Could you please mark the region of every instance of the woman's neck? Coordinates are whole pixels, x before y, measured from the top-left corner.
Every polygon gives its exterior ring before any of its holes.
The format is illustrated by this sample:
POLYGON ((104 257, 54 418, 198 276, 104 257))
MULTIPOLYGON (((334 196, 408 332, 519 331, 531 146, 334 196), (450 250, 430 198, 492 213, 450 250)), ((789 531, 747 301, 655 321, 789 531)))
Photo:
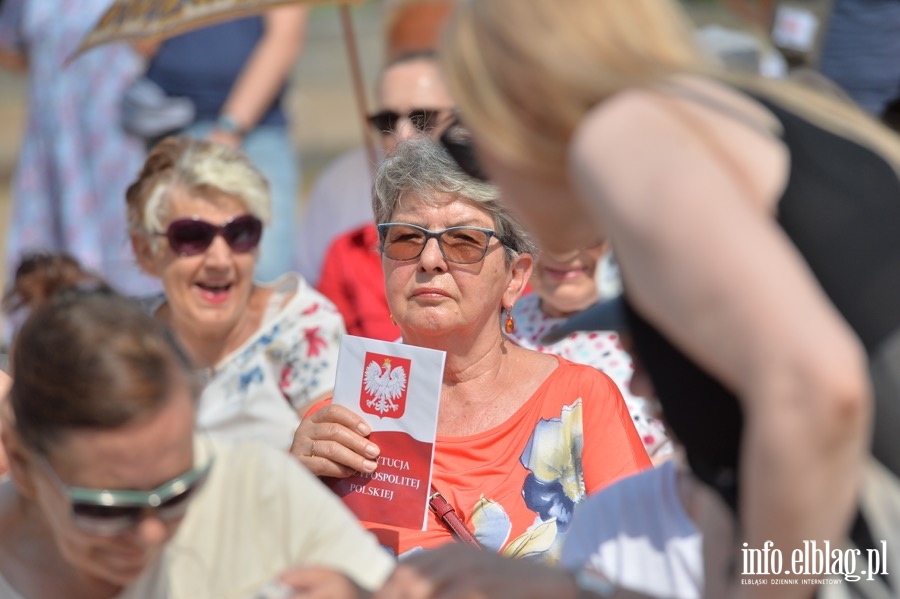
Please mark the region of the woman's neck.
POLYGON ((185 349, 195 367, 200 368, 213 368, 232 351, 241 345, 236 341, 246 336, 238 333, 243 333, 243 327, 239 325, 227 331, 200 331, 192 330, 187 326, 181 326, 176 322, 169 323, 175 331, 179 341, 185 349))
POLYGON ((446 355, 439 410, 437 435, 455 437, 478 434, 499 425, 505 421, 529 399, 535 390, 557 364, 554 359, 521 348, 501 334, 498 322, 495 329, 487 329, 489 334, 476 335, 457 332, 443 334, 432 338, 405 338, 406 343, 445 351, 446 355), (548 358, 547 362, 542 362, 541 358, 548 358))
POLYGON ((540 310, 546 317, 558 319, 565 318, 575 313, 577 311, 564 311, 556 308, 549 303, 542 299, 541 298, 538 304, 540 310))
POLYGON ((508 346, 513 344, 509 340, 499 337, 496 343, 480 347, 472 347, 470 351, 464 353, 448 352, 446 357, 443 384, 444 388, 465 389, 470 386, 492 385, 504 368, 504 363, 508 358, 508 346))
POLYGON ((473 327, 482 333, 470 330, 444 331, 433 335, 428 333, 420 334, 403 331, 403 343, 446 352, 443 385, 464 383, 481 378, 484 374, 497 371, 506 352, 504 344, 509 343, 499 331, 499 318, 493 327, 473 327))

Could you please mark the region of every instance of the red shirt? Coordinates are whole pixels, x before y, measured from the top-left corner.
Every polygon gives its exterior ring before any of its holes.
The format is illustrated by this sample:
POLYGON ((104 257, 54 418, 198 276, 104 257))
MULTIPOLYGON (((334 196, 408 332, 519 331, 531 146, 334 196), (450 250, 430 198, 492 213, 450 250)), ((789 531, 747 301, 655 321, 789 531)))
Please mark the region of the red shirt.
POLYGON ((320 292, 333 302, 343 317, 348 334, 389 341, 397 341, 401 334, 399 328, 391 322, 390 309, 387 302, 380 255, 377 251, 378 233, 372 222, 339 236, 331 245, 324 260, 321 276, 317 287, 320 292))
MULTIPOLYGON (((434 452, 433 483, 485 547, 509 557, 539 557, 553 561, 558 555, 563 534, 569 526, 574 508, 589 495, 622 478, 651 467, 651 462, 637 433, 621 394, 612 379, 592 367, 576 364, 557 356, 559 365, 524 404, 505 422, 480 434, 459 437, 437 436, 434 452)), ((361 523, 377 536, 382 544, 397 555, 419 548, 433 548, 455 539, 434 513, 429 511, 426 531, 399 528, 366 521, 361 523)), ((307 416, 331 401, 327 400, 312 408, 307 416)))

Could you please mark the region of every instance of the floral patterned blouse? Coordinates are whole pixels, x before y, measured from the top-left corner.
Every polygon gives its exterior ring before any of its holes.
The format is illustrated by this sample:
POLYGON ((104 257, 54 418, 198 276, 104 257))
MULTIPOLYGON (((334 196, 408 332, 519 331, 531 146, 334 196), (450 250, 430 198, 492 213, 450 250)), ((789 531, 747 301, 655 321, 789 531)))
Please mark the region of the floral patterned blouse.
POLYGON ((515 322, 515 331, 508 336, 520 346, 546 353, 556 354, 574 362, 591 366, 607 374, 619 387, 637 430, 651 458, 659 458, 672 454, 673 445, 662 422, 660 408, 657 401, 633 395, 629 391, 629 385, 633 371, 633 364, 630 356, 621 346, 616 331, 575 332, 553 344, 541 344, 541 337, 561 325, 566 319, 548 317, 540 310, 540 296, 533 293, 520 298, 511 312, 515 322))
MULTIPOLYGON (((621 396, 613 382, 597 370, 558 358, 559 365, 528 400, 506 421, 482 433, 457 437, 437 436, 434 450, 433 485, 455 509, 482 545, 505 556, 538 558, 554 561, 576 506, 588 496, 615 481, 650 467, 651 463, 635 430, 621 396)), ((433 512, 429 512, 426 531, 392 527, 370 522, 362 522, 395 556, 430 548, 455 540, 433 512)))
MULTIPOLYGON (((334 387, 340 339, 345 331, 342 319, 332 303, 316 291, 299 275, 288 273, 269 285, 273 291, 263 322, 258 331, 240 347, 206 372, 207 382, 201 396, 198 412, 197 428, 215 438, 231 440, 255 440, 288 451, 300 420, 297 410, 334 387)), ((162 296, 153 308, 154 313, 165 300, 162 296)))

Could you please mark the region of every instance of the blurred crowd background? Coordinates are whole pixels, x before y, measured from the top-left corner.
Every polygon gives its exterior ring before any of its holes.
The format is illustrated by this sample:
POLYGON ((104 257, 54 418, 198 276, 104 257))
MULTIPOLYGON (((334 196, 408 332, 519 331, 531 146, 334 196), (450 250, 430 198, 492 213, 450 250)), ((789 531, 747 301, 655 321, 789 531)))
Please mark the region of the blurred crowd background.
MULTIPOLYGON (((298 150, 301 172, 301 192, 297 200, 302 210, 311 187, 317 175, 328 162, 345 151, 361 144, 362 129, 352 90, 351 72, 341 30, 339 10, 336 6, 313 7, 308 27, 306 46, 295 68, 288 97, 288 112, 292 116, 293 138, 298 150)), ((0 69, 0 231, 6 231, 10 202, 10 182, 25 124, 27 78, 0 69)), ((384 44, 385 10, 382 1, 370 0, 352 8, 353 21, 370 109, 376 79, 384 59, 384 44)), ((719 24, 734 28, 743 26, 741 18, 723 3, 715 0, 683 0, 698 24, 719 24)), ((0 255, 0 285, 6 286, 5 260, 0 255)))

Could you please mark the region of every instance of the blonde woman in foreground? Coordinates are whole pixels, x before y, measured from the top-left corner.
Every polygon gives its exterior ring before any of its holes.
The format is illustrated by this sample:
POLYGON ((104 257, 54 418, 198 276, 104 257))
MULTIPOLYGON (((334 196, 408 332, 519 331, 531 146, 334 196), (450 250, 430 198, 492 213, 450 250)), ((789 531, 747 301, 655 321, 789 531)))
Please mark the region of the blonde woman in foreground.
MULTIPOLYGON (((900 216, 900 143, 884 128, 853 108, 790 84, 727 74, 707 64, 693 45, 689 26, 674 2, 663 0, 572 0, 563 6, 539 0, 483 0, 458 3, 446 37, 444 62, 447 80, 471 136, 471 146, 452 128, 443 142, 473 176, 489 176, 549 251, 562 251, 608 238, 621 264, 630 329, 676 437, 684 444, 693 473, 716 492, 722 513, 738 524, 734 530, 705 533, 707 597, 811 598, 815 586, 741 586, 740 547, 761 549, 768 540, 785 556, 812 540, 840 544, 857 518, 857 501, 874 408, 877 412, 873 454, 896 474, 900 457, 895 433, 900 392, 900 216), (711 556, 731 556, 715 566, 711 556), (736 538, 718 549, 715 540, 736 538)), ((450 597, 458 584, 472 584, 473 576, 451 581, 428 573, 428 567, 418 569, 421 596, 450 597)), ((415 575, 402 568, 393 580, 415 575)), ((394 597, 392 582, 382 596, 394 597)))

